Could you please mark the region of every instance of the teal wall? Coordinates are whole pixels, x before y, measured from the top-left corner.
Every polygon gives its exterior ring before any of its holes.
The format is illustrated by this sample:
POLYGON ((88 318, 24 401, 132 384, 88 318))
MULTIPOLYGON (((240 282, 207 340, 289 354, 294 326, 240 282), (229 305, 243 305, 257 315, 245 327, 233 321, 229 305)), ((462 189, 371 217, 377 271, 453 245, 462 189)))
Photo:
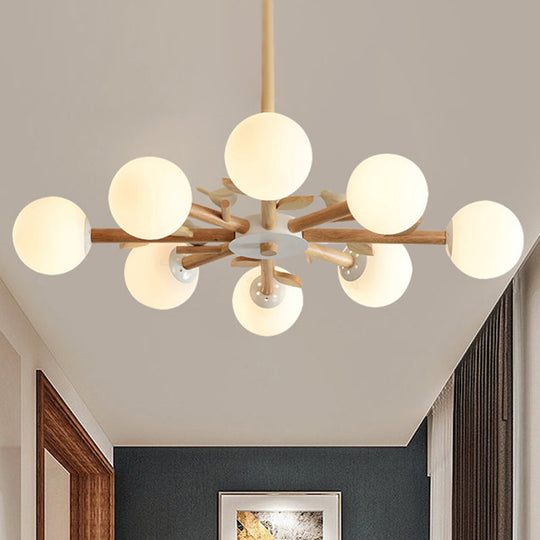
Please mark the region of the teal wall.
POLYGON ((407 448, 169 448, 165 447, 149 448, 120 447, 115 449, 116 489, 116 540, 217 540, 218 508, 218 491, 341 491, 343 495, 343 540, 427 540, 429 536, 429 481, 426 475, 426 426, 424 422, 407 448))

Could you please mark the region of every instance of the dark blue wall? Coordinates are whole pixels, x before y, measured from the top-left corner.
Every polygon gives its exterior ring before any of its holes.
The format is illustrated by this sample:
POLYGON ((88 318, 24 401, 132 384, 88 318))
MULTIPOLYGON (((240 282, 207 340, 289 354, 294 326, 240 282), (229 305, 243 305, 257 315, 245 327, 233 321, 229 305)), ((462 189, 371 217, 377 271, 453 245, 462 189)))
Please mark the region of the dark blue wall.
POLYGON ((343 540, 427 540, 429 536, 429 484, 426 474, 426 427, 424 422, 408 448, 147 448, 121 447, 115 449, 116 489, 116 540, 217 540, 218 491, 341 491, 343 495, 343 540))

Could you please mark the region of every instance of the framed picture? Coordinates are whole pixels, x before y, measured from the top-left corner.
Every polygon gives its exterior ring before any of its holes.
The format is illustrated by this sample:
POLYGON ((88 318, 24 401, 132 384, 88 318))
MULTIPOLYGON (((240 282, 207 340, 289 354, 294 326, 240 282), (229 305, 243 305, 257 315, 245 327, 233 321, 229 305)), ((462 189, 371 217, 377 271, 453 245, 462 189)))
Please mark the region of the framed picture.
POLYGON ((219 540, 341 540, 341 492, 219 492, 219 540))

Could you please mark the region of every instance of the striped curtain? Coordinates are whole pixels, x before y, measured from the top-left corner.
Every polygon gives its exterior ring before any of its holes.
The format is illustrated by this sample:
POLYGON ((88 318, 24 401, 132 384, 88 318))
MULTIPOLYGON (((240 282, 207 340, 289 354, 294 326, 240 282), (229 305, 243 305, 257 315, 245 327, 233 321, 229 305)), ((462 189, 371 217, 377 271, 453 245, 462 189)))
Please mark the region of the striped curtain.
POLYGON ((428 473, 431 483, 431 491, 430 540, 452 540, 452 492, 453 470, 453 430, 454 380, 453 375, 435 402, 428 416, 428 473))
POLYGON ((510 286, 498 303, 464 356, 455 372, 454 387, 454 455, 453 490, 453 540, 512 540, 512 532, 512 378, 512 291, 510 286))

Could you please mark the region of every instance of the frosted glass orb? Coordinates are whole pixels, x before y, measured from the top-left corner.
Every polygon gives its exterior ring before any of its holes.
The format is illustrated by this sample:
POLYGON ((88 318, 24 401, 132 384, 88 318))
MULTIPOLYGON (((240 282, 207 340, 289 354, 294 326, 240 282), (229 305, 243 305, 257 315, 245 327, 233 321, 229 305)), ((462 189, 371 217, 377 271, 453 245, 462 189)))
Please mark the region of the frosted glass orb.
POLYGON ((15 221, 12 234, 13 242, 17 254, 24 264, 36 272, 49 275, 56 275, 65 273, 77 267, 84 259, 90 250, 91 244, 90 236, 91 232, 90 225, 85 214, 76 204, 64 198, 58 197, 46 197, 31 202, 21 211, 15 221))
POLYGON ((146 306, 154 309, 165 310, 177 307, 186 302, 193 294, 197 286, 199 274, 198 269, 188 270, 194 274, 193 280, 187 283, 178 280, 173 274, 170 267, 170 256, 172 251, 178 244, 155 243, 142 247, 138 247, 131 250, 125 262, 124 274, 125 282, 130 293, 137 301, 146 306))
POLYGON ((353 301, 368 307, 381 307, 389 305, 398 300, 406 291, 411 279, 413 269, 410 257, 405 247, 399 244, 373 244, 373 255, 366 257, 366 266, 360 277, 353 281, 348 281, 343 277, 339 267, 338 272, 339 281, 344 291, 353 301))
MULTIPOLYGON (((302 289, 277 283, 275 285, 286 289, 282 302, 274 308, 263 308, 255 304, 251 297, 250 289, 253 282, 261 273, 260 268, 253 268, 247 272, 240 278, 235 287, 232 298, 233 310, 238 321, 246 330, 260 336, 268 337, 280 334, 292 327, 301 313, 303 305, 303 296, 302 289)), ((276 270, 285 271, 281 268, 276 267, 276 270)))
POLYGON ((380 234, 395 234, 405 231, 410 228, 423 216, 428 200, 428 187, 424 176, 419 167, 407 158, 393 154, 379 154, 368 158, 359 164, 353 172, 349 181, 346 194, 347 202, 351 213, 357 222, 367 229, 380 234))
POLYGON ((305 181, 310 171, 312 163, 312 149, 309 139, 302 127, 291 119, 278 113, 267 112, 254 115, 244 120, 234 128, 227 142, 225 152, 225 160, 227 171, 235 186, 248 196, 261 200, 273 200, 285 197, 297 190, 305 181))
POLYGON ((474 202, 460 209, 452 218, 447 227, 447 252, 455 266, 469 276, 481 279, 495 278, 507 272, 514 267, 522 254, 524 243, 524 234, 519 220, 511 210, 498 203, 487 200, 474 202))
POLYGON ((165 237, 175 232, 182 226, 189 214, 192 202, 191 188, 187 177, 179 167, 170 161, 156 157, 141 157, 133 160, 121 167, 114 177, 109 190, 109 205, 112 215, 119 226, 133 236, 143 239, 157 239, 165 237))

